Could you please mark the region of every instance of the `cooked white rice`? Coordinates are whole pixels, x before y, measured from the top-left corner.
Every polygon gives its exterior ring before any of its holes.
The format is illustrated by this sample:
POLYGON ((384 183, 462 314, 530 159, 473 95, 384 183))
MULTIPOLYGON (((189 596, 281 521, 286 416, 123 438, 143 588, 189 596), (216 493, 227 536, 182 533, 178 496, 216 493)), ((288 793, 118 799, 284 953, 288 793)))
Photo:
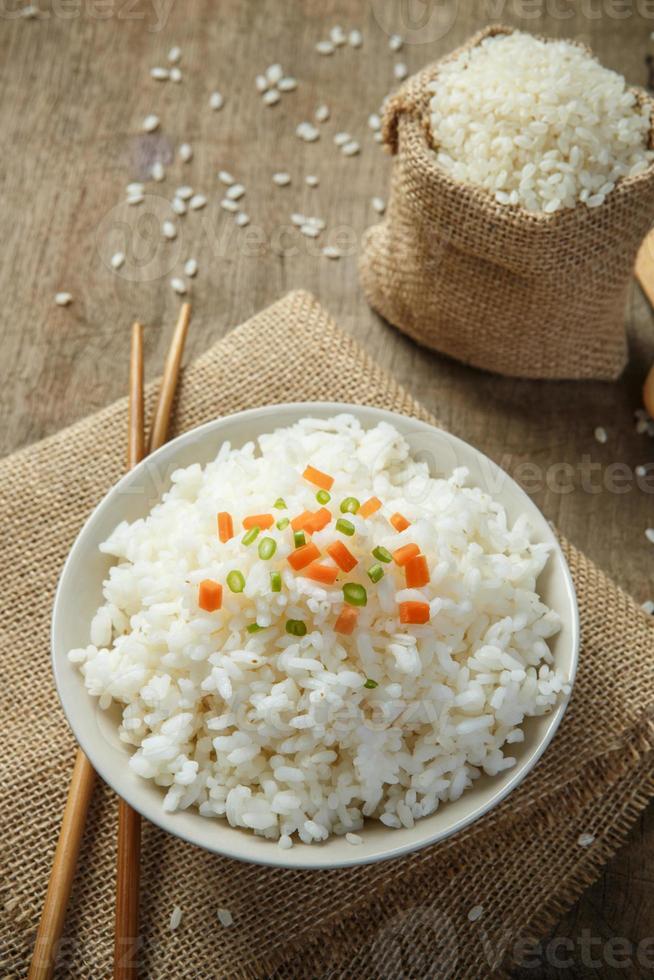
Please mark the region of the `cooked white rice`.
POLYGON ((358 831, 369 816, 391 827, 412 826, 415 820, 458 798, 483 773, 494 775, 515 765, 510 746, 523 740, 522 720, 548 711, 569 688, 545 641, 559 630, 559 617, 538 598, 537 579, 547 560, 549 546, 531 542, 528 521, 521 517, 510 528, 504 508, 479 488, 466 486, 466 470, 458 468, 446 479, 430 479, 425 464, 412 460, 406 440, 385 422, 366 432, 352 416, 340 415, 329 420, 305 419, 237 449, 223 443, 215 461, 175 471, 171 488, 145 519, 119 525, 100 549, 117 560, 103 586, 104 602, 91 623, 91 644, 68 655, 80 668, 88 691, 107 709, 113 699, 123 705, 120 738, 136 748, 129 762, 135 772, 165 788, 165 810, 196 806, 206 817, 221 817, 289 847, 298 838, 307 843, 358 831), (294 547, 291 527, 263 531, 278 544, 273 559, 260 559, 257 542, 245 547, 240 523, 246 515, 273 513, 276 519, 318 509, 316 487, 301 476, 308 463, 335 478, 327 508, 355 526, 351 536, 336 532, 333 522, 310 537, 321 552, 339 538, 360 561, 356 568, 325 587, 293 570, 287 559, 294 547), (385 574, 376 585, 367 575, 377 546, 393 551, 408 543, 416 543, 427 560, 431 581, 420 589, 406 589, 403 569, 394 563, 381 563, 385 574), (344 581, 366 586, 367 605, 358 609, 358 626, 350 636, 334 632, 335 621, 342 608, 344 581), (222 608, 210 613, 198 608, 199 582, 208 578, 223 584, 222 608), (401 625, 397 605, 410 599, 428 603, 428 625, 401 625), (382 508, 367 518, 339 511, 345 496, 364 501, 375 495, 382 508), (216 517, 221 510, 233 514, 235 536, 225 544, 217 536, 216 517), (226 575, 237 568, 247 579, 243 593, 231 593, 226 575), (397 511, 412 523, 399 534, 388 520, 397 511), (288 635, 287 620, 304 621, 306 636, 288 635), (270 571, 281 572, 282 591, 271 592, 270 571), (246 627, 255 623, 264 629, 250 634, 246 627), (273 509, 280 496, 287 509, 273 509))
POLYGON ((431 127, 437 147, 437 161, 452 177, 484 187, 502 204, 520 205, 531 211, 552 212, 582 203, 590 207, 600 206, 621 177, 638 174, 648 167, 654 155, 647 148, 651 122, 648 107, 639 105, 620 74, 603 67, 580 47, 567 41, 544 41, 518 31, 489 38, 443 65, 431 86, 431 127))

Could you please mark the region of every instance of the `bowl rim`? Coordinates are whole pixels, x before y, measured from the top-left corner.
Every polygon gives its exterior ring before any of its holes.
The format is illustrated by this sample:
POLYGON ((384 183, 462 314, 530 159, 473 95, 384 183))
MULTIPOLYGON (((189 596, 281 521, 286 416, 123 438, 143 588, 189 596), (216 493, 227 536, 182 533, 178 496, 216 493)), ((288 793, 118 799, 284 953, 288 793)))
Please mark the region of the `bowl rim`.
MULTIPOLYGON (((112 485, 86 518, 71 547, 60 572, 54 596, 50 634, 52 671, 59 700, 69 726, 80 748, 86 755, 98 775, 115 793, 151 823, 185 842, 219 856, 264 866, 316 871, 361 865, 399 858, 451 837, 478 821, 505 799, 533 770, 554 738, 572 696, 578 665, 580 645, 580 627, 577 597, 569 566, 550 522, 522 487, 497 463, 476 447, 439 426, 411 416, 374 406, 332 401, 299 401, 274 403, 216 417, 177 436, 149 455, 112 485), (562 698, 551 713, 540 717, 548 720, 546 729, 529 759, 484 802, 446 828, 416 841, 392 845, 393 828, 388 828, 389 844, 380 853, 357 855, 358 847, 351 847, 352 858, 320 859, 321 844, 294 846, 290 852, 279 848, 274 841, 265 841, 271 846, 260 853, 253 847, 234 851, 213 845, 200 835, 170 826, 166 819, 169 815, 161 805, 157 808, 143 805, 143 801, 129 784, 119 789, 103 759, 104 753, 80 736, 74 713, 63 692, 65 685, 58 662, 66 653, 58 653, 56 640, 62 614, 63 596, 67 578, 76 564, 77 554, 83 547, 87 528, 112 496, 118 495, 139 472, 174 451, 176 447, 221 427, 226 421, 253 420, 268 415, 273 411, 300 411, 305 415, 314 411, 337 414, 373 413, 379 421, 412 423, 422 430, 435 432, 474 453, 503 474, 530 508, 537 511, 550 529, 550 542, 560 559, 565 588, 571 607, 571 632, 569 680, 570 694, 562 698), (310 862, 302 862, 304 848, 311 851, 313 858, 310 862)), ((254 835, 246 831, 248 839, 255 843, 254 835)), ((199 820, 210 820, 193 811, 199 820)))

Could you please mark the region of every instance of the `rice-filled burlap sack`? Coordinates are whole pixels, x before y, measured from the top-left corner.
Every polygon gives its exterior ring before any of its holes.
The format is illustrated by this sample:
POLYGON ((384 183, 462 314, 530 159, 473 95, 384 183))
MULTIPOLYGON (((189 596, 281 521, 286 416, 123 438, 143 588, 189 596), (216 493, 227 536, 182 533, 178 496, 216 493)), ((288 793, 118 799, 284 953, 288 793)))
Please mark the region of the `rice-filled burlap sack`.
MULTIPOLYGON (((361 282, 370 305, 390 322, 422 344, 470 364, 505 375, 533 378, 617 378, 626 363, 625 303, 638 247, 654 221, 654 164, 638 175, 621 179, 599 207, 590 208, 582 204, 547 214, 497 203, 489 190, 451 178, 437 163, 429 122, 430 82, 437 78, 441 61, 412 76, 386 106, 382 135, 394 158, 389 202, 385 219, 365 234, 360 264, 361 282)), ((490 35, 512 32, 496 25, 481 32, 447 58, 453 58, 490 35)), ((654 104, 644 92, 636 92, 640 103, 654 104)))

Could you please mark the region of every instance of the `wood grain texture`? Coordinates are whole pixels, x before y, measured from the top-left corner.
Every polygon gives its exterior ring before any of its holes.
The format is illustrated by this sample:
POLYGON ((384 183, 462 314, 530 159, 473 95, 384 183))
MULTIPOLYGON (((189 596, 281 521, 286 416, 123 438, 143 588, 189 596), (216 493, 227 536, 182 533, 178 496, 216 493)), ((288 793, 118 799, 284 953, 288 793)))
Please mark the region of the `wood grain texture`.
MULTIPOLYGON (((65 11, 34 22, 0 14, 0 114, 5 147, 0 177, 4 204, 2 282, 5 310, 0 378, 0 450, 9 451, 48 434, 124 394, 125 371, 119 368, 133 319, 143 321, 148 375, 158 374, 180 302, 167 282, 192 255, 200 264, 199 276, 189 284, 195 319, 186 356, 195 356, 239 322, 295 286, 311 289, 336 319, 452 430, 485 450, 524 484, 547 516, 641 602, 653 595, 651 547, 642 533, 652 522, 654 479, 635 479, 635 466, 653 461, 654 442, 634 430, 633 415, 654 350, 651 308, 635 284, 627 310, 631 357, 628 369, 616 384, 524 382, 482 374, 417 347, 371 313, 358 287, 356 261, 362 231, 375 220, 370 197, 385 194, 390 162, 374 141, 365 121, 393 85, 393 63, 402 60, 413 71, 463 41, 473 31, 494 19, 545 34, 583 38, 606 65, 622 71, 631 83, 645 84, 654 23, 644 4, 476 2, 436 4, 439 19, 423 29, 424 43, 407 45, 398 56, 388 51, 387 4, 266 0, 208 0, 100 5, 74 0, 65 11), (180 234, 172 245, 160 242, 159 221, 175 186, 188 182, 210 198, 208 207, 178 220, 180 234), (293 210, 326 218, 331 242, 338 234, 350 255, 333 263, 321 256, 319 247, 290 228, 293 210), (299 79, 299 87, 274 108, 264 108, 254 88, 254 75, 276 60, 299 79), (243 203, 252 223, 242 232, 219 206, 218 168, 230 169, 248 188, 243 203), (365 47, 320 58, 313 46, 336 23, 363 29, 365 47), (128 209, 122 204, 126 182, 143 178, 157 155, 168 164, 167 181, 149 185, 147 207, 128 209), (332 113, 317 144, 300 143, 293 130, 324 101, 332 113), (181 85, 150 80, 149 67, 163 63, 172 43, 183 47, 181 85), (337 152, 331 137, 345 129, 361 141, 362 155, 348 160, 337 152), (141 119, 152 111, 161 115, 161 130, 148 136, 140 132, 141 119), (186 139, 195 149, 191 164, 175 160, 175 146, 186 139), (119 274, 111 270, 108 257, 122 245, 129 258, 119 274), (226 95, 223 111, 211 112, 207 98, 215 87, 226 95), (60 288, 74 293, 73 305, 60 310, 52 299, 60 288), (292 186, 274 188, 270 175, 288 169, 292 186), (607 428, 608 442, 600 446, 592 436, 598 424, 607 428), (307 172, 319 175, 320 186, 311 190, 302 181, 307 172)), ((605 944, 614 936, 636 944, 654 936, 654 807, 650 807, 600 880, 560 922, 553 934, 571 943, 573 952, 544 950, 535 967, 516 966, 517 975, 553 977, 647 976, 634 951, 630 968, 614 965, 605 944), (600 941, 584 952, 584 929, 600 941)), ((407 33, 400 14, 411 5, 395 4, 396 30, 407 33)))

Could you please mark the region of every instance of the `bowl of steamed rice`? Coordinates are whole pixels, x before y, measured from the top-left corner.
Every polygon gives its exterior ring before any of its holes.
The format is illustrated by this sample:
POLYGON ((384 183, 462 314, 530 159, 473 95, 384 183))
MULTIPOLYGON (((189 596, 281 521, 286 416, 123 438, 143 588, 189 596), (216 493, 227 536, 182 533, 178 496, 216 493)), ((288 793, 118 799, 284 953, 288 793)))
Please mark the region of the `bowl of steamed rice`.
POLYGON ((145 817, 183 839, 230 857, 294 867, 331 867, 396 856, 450 835, 483 815, 510 792, 530 770, 551 740, 568 702, 576 666, 579 627, 570 573, 551 528, 527 495, 496 465, 468 444, 425 423, 376 409, 328 402, 266 407, 215 420, 170 442, 124 477, 105 497, 78 536, 61 575, 53 614, 53 660, 56 683, 70 726, 100 776, 145 817))

